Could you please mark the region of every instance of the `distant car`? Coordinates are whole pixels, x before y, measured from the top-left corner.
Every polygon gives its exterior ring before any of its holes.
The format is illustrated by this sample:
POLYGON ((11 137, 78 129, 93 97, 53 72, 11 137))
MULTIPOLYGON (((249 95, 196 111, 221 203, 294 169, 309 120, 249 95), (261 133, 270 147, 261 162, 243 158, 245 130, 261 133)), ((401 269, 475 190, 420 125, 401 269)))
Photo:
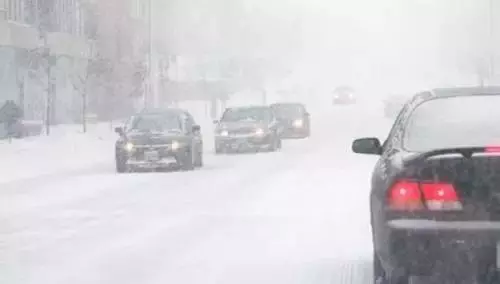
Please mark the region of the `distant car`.
POLYGON ((274 111, 276 115, 277 119, 280 123, 282 128, 281 138, 305 138, 310 136, 311 129, 310 120, 310 115, 306 109, 305 105, 298 103, 276 103, 271 105, 271 107, 274 111))
POLYGON ((352 149, 355 153, 380 155, 372 174, 370 200, 371 222, 374 253, 373 283, 388 283, 409 284, 411 275, 426 276, 437 272, 442 275, 462 278, 460 283, 500 283, 498 264, 500 252, 500 134, 498 106, 500 102, 500 87, 462 88, 436 89, 415 95, 405 106, 395 122, 383 145, 377 138, 361 138, 353 142, 352 149))
POLYGON ((384 116, 387 118, 392 118, 390 119, 396 118, 402 109, 404 105, 408 100, 410 98, 408 98, 404 96, 389 96, 384 102, 384 116))
POLYGON ((215 150, 216 154, 238 152, 249 152, 272 151, 276 151, 281 148, 280 127, 274 112, 272 108, 268 106, 248 106, 244 107, 227 108, 224 112, 220 120, 213 122, 216 124, 215 135, 215 150))
POLYGON ((337 87, 333 92, 333 104, 347 105, 356 103, 356 101, 355 92, 353 88, 346 86, 340 86, 342 87, 337 87))
POLYGON ((203 141, 199 125, 197 125, 192 115, 186 111, 178 109, 167 109, 165 110, 143 111, 131 117, 124 128, 116 128, 115 130, 120 136, 115 145, 115 153, 116 169, 119 173, 135 171, 141 169, 165 169, 173 167, 177 167, 183 170, 192 170, 196 167, 203 167, 203 141))

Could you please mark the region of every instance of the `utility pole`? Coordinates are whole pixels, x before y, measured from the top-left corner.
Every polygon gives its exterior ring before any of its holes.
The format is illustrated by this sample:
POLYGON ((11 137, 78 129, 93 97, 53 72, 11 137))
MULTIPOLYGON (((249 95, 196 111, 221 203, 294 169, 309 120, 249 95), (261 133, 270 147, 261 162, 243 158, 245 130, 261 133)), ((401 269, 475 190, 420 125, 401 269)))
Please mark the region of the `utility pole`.
POLYGON ((52 68, 53 60, 51 56, 50 47, 48 42, 48 38, 47 33, 43 30, 40 31, 40 36, 43 41, 43 44, 41 49, 41 53, 42 57, 46 60, 47 68, 46 66, 47 80, 47 86, 45 102, 45 110, 44 114, 45 118, 45 124, 46 136, 50 135, 51 126, 52 106, 51 108, 52 102, 52 97, 54 89, 52 78, 52 68))
POLYGON ((148 15, 148 54, 148 80, 147 89, 146 108, 152 105, 156 107, 156 96, 154 88, 153 64, 153 0, 149 0, 148 15))

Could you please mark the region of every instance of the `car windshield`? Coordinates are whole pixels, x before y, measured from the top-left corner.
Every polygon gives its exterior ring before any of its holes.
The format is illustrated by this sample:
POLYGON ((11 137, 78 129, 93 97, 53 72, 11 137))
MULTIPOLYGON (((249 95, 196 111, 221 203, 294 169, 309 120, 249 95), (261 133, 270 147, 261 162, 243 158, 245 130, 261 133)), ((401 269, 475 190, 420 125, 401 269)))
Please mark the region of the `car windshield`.
POLYGON ((404 148, 410 151, 420 152, 444 148, 467 147, 480 147, 492 145, 500 145, 500 112, 498 112, 498 105, 500 105, 500 95, 489 95, 479 96, 439 98, 425 102, 418 106, 412 113, 406 126, 403 140, 404 148))
POLYGON ((126 129, 130 131, 149 132, 161 132, 172 131, 176 132, 182 130, 182 125, 178 115, 172 114, 143 114, 132 117, 126 129))
POLYGON ((247 121, 256 122, 269 121, 272 116, 270 108, 264 107, 257 107, 253 108, 239 108, 229 109, 225 111, 222 117, 221 121, 228 122, 234 122, 247 121))
POLYGON ((281 105, 275 105, 273 108, 278 118, 290 118, 298 117, 303 115, 305 111, 303 106, 296 104, 285 104, 281 105))

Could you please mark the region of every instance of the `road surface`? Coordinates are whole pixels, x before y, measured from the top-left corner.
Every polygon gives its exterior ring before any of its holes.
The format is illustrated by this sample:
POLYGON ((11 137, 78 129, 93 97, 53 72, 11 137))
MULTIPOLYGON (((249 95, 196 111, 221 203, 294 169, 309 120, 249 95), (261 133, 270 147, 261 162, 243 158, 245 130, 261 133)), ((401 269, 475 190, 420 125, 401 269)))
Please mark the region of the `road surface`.
POLYGON ((222 284, 339 283, 365 284, 371 282, 371 243, 368 209, 368 192, 369 176, 375 158, 350 154, 350 141, 358 134, 374 135, 373 125, 386 123, 381 117, 379 122, 347 107, 324 114, 312 114, 313 125, 312 138, 304 140, 286 141, 281 152, 252 155, 205 156, 205 168, 192 172, 115 174, 112 160, 105 164, 99 163, 87 170, 14 181, 0 185, 0 283, 18 284, 134 284, 141 283, 222 284))

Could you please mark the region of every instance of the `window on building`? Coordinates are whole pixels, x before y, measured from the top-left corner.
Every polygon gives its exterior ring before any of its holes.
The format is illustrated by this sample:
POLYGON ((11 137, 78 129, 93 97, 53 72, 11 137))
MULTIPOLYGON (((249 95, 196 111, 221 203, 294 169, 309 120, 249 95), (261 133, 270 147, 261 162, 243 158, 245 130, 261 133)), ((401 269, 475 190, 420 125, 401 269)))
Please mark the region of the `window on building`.
POLYGON ((23 16, 22 9, 24 0, 6 0, 8 1, 7 10, 7 19, 11 21, 23 23, 23 16))

